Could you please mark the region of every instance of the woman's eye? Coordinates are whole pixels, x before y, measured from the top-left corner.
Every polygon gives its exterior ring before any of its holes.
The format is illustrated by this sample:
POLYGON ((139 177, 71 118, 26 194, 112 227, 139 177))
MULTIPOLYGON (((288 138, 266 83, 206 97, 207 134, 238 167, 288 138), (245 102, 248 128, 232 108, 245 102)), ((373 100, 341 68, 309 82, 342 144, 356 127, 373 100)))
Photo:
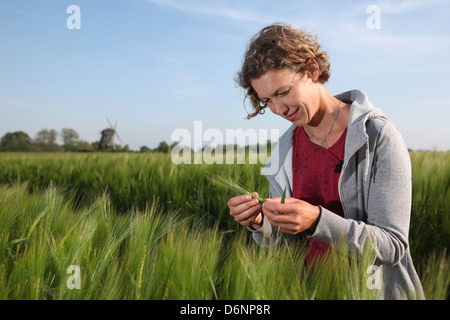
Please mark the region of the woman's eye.
POLYGON ((286 96, 288 93, 289 95, 289 93, 291 89, 289 89, 285 91, 278 94, 280 96, 286 96))

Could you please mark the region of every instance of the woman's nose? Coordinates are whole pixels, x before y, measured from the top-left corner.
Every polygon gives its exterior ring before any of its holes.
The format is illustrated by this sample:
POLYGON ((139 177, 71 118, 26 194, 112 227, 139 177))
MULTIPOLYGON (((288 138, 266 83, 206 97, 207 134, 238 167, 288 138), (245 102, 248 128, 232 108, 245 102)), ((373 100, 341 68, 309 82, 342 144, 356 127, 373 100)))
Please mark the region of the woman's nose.
POLYGON ((288 107, 283 103, 282 99, 275 99, 273 103, 273 112, 278 115, 283 115, 288 111, 288 107))

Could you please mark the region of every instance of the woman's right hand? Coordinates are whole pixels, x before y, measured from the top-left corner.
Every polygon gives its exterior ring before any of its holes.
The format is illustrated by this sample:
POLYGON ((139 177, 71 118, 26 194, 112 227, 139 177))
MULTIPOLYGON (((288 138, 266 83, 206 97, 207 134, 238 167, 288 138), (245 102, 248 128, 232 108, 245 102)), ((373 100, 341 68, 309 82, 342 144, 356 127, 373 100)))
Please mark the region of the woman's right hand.
MULTIPOLYGON (((262 209, 261 205, 258 200, 253 198, 249 195, 242 195, 231 198, 228 202, 228 205, 230 209, 230 215, 233 216, 236 221, 242 225, 251 227, 255 229, 262 227, 263 221, 262 209)), ((259 196, 255 191, 254 195, 259 196)))

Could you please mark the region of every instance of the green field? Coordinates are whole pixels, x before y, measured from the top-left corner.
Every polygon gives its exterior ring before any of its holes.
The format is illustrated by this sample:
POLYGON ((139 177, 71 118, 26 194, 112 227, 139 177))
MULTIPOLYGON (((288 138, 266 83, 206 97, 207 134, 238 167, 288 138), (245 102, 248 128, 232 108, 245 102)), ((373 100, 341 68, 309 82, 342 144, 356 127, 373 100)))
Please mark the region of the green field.
MULTIPOLYGON (((367 282, 370 275, 367 271, 373 260, 370 250, 360 258, 333 254, 310 276, 303 272, 304 248, 283 243, 269 250, 260 249, 254 245, 247 230, 239 225, 229 216, 227 202, 233 194, 216 188, 206 179, 207 175, 222 172, 230 175, 264 197, 268 197, 268 183, 259 173, 261 165, 174 165, 168 154, 100 153, 0 153, 0 299, 374 299, 376 290, 368 289, 367 282), (77 266, 79 273, 72 273, 70 266, 77 266)), ((411 152, 413 168, 413 200, 410 235, 411 253, 428 299, 448 299, 450 282, 450 256, 447 250, 450 243, 449 199, 450 173, 450 152, 411 152)))

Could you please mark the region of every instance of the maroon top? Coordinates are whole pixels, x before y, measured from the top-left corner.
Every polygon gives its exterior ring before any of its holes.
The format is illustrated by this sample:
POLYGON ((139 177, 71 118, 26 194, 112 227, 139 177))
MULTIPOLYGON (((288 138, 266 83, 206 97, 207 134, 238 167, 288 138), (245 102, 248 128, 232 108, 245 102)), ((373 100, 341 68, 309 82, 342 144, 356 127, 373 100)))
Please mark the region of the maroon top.
MULTIPOLYGON (((303 200, 313 205, 321 206, 343 217, 343 209, 340 201, 338 189, 338 182, 344 156, 345 141, 347 130, 346 128, 337 142, 327 149, 311 142, 303 127, 298 127, 295 132, 293 144, 293 197, 303 200)), ((325 251, 329 249, 329 245, 316 239, 309 238, 309 249, 306 258, 306 262, 307 268, 316 259, 321 257, 325 251)))

